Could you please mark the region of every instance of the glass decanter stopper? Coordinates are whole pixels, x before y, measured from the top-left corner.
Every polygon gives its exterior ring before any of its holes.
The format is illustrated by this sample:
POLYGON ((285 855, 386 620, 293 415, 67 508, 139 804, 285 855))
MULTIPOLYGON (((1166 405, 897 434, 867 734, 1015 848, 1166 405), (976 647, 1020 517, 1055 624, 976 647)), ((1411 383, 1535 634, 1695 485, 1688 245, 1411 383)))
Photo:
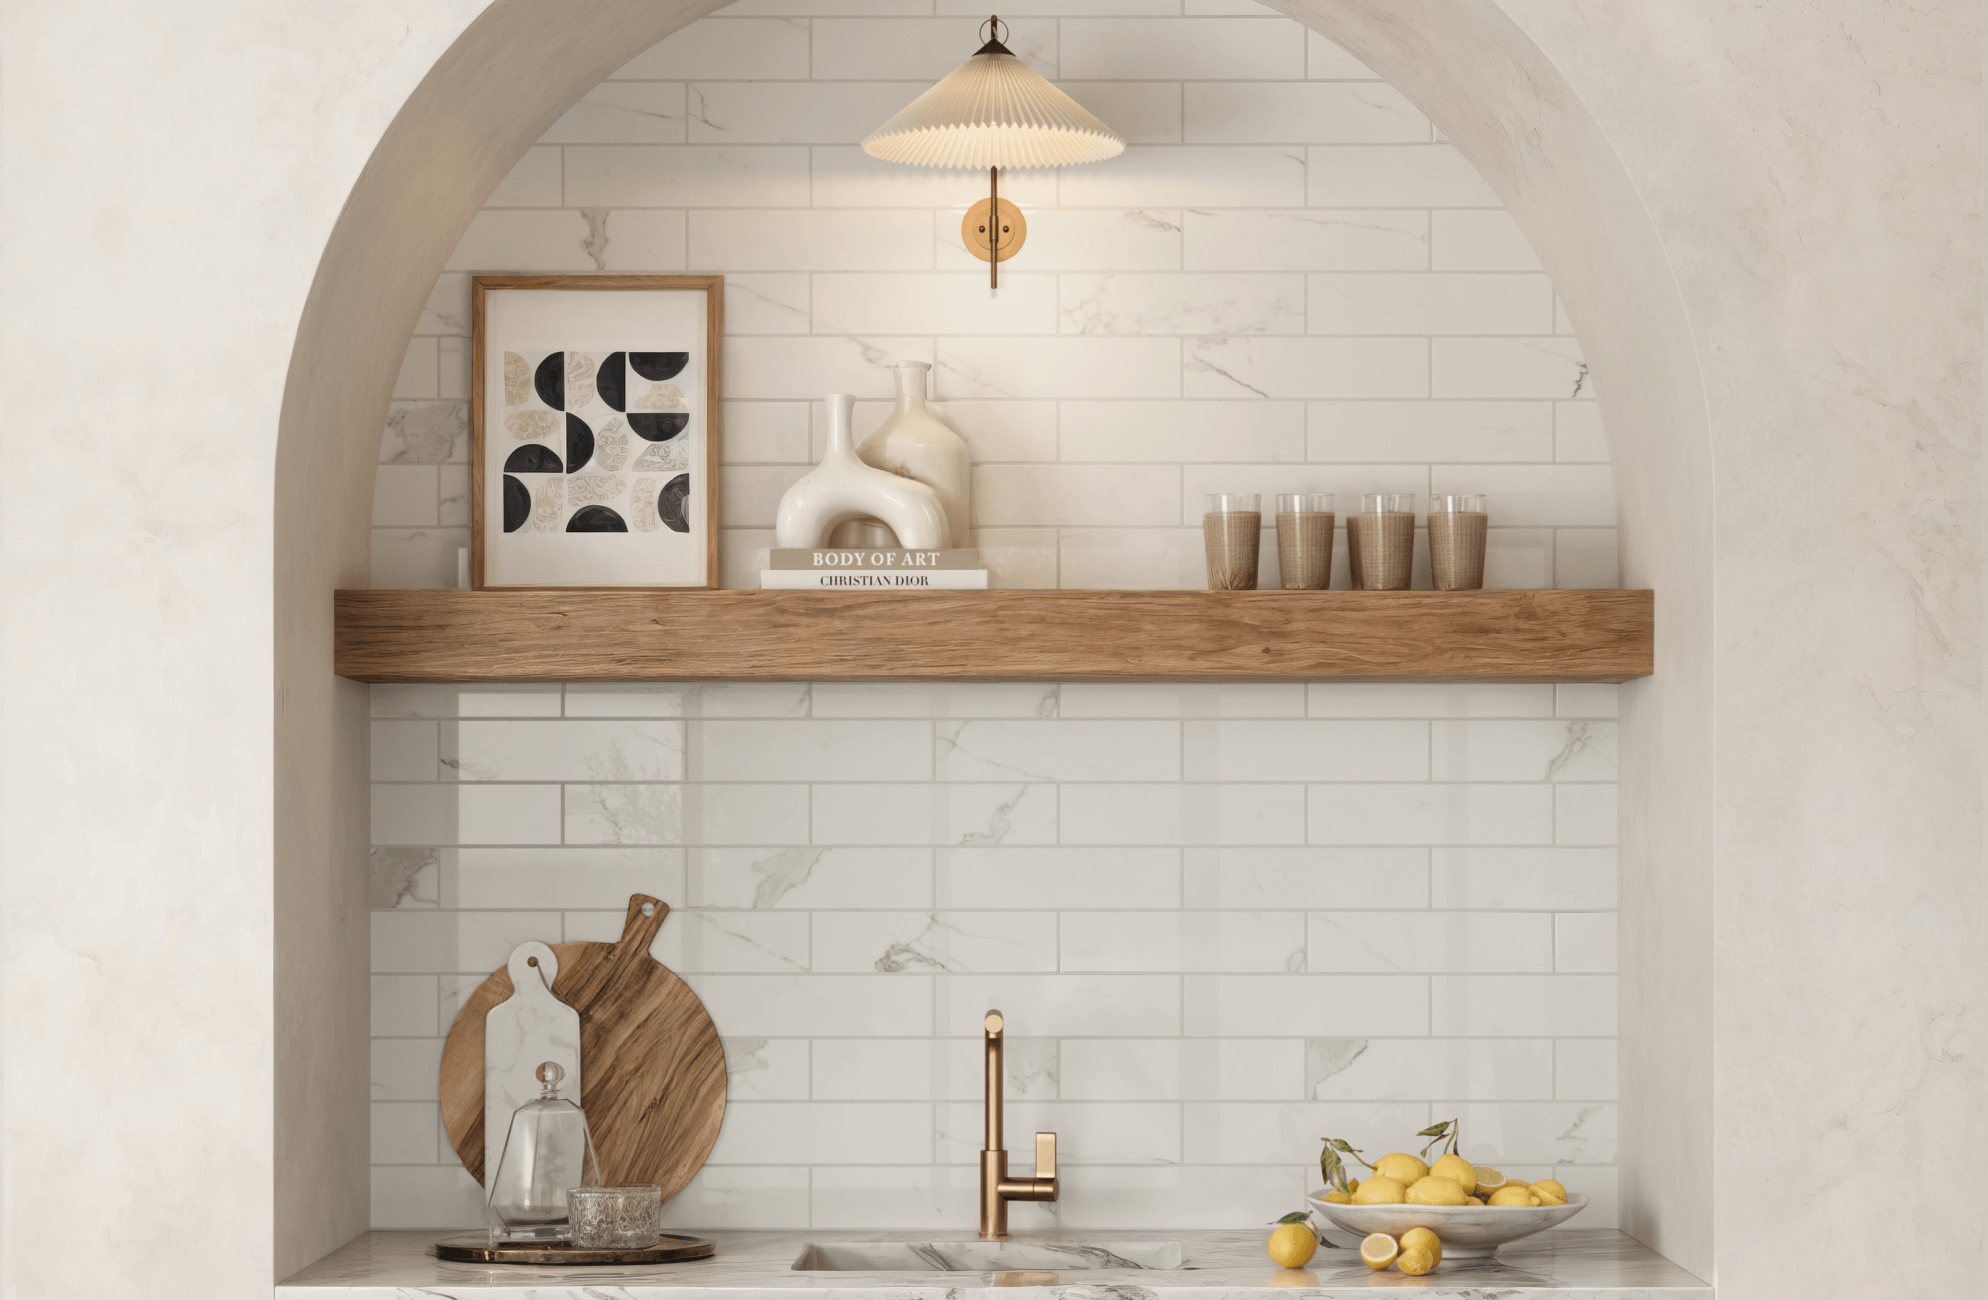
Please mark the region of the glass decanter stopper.
POLYGON ((518 1108, 511 1119, 497 1170, 488 1178, 486 1216, 492 1241, 556 1241, 570 1238, 567 1189, 578 1186, 598 1186, 602 1178, 586 1117, 580 1107, 558 1095, 558 1085, 566 1071, 558 1064, 547 1060, 534 1073, 542 1085, 542 1096, 518 1108))

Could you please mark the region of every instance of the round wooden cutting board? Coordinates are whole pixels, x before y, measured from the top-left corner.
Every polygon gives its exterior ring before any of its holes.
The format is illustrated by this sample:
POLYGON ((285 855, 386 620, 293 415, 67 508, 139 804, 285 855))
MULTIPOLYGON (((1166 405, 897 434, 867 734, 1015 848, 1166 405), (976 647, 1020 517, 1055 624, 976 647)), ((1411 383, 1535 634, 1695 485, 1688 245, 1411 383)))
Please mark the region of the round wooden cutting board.
MULTIPOLYGON (((585 1110, 607 1185, 658 1182, 665 1200, 680 1190, 703 1164, 718 1137, 726 1102, 726 1068, 719 1034, 698 998, 681 979, 647 953, 669 910, 662 901, 640 894, 631 896, 624 933, 617 943, 579 942, 550 945, 558 961, 553 992, 579 1013, 585 1110)), ((458 1157, 472 1175, 484 1182, 484 1042, 486 1014, 514 992, 508 971, 500 968, 478 987, 455 1018, 441 1061, 440 1090, 443 1118, 458 1157)))

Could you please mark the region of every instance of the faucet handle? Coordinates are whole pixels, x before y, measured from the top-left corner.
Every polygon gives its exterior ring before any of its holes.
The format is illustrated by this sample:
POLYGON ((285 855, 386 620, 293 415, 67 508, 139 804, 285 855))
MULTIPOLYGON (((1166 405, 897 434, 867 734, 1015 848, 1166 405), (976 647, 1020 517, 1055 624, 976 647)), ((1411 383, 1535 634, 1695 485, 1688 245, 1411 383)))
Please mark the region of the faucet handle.
POLYGON ((1035 1178, 1053 1181, 1057 1178, 1057 1134, 1053 1132, 1037 1132, 1036 1140, 1035 1178))

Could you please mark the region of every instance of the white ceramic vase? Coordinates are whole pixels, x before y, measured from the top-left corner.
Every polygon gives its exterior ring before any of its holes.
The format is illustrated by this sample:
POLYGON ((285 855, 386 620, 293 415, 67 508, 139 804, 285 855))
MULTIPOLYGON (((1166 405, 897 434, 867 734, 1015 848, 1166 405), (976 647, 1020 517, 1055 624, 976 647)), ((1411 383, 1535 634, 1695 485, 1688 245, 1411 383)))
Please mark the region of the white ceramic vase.
MULTIPOLYGON (((895 409, 856 449, 865 464, 925 483, 938 493, 948 515, 949 547, 965 548, 971 545, 970 481, 971 460, 966 442, 926 408, 929 364, 910 360, 895 365, 897 396, 895 409)), ((889 547, 898 544, 881 522, 872 518, 842 524, 830 539, 831 545, 853 548, 889 547)))
POLYGON ((949 522, 939 495, 923 483, 864 464, 857 456, 852 433, 853 396, 833 393, 827 397, 829 424, 826 451, 818 466, 787 490, 779 504, 776 522, 776 545, 785 548, 809 548, 823 545, 837 525, 851 520, 875 518, 890 526, 902 546, 912 549, 942 549, 948 545, 949 522))

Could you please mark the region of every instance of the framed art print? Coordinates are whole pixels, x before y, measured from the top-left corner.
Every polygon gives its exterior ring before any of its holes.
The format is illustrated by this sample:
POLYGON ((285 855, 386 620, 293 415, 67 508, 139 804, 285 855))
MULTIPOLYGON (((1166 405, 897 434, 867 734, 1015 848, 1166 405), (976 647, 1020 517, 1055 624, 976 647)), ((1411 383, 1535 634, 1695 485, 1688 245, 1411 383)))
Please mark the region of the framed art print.
POLYGON ((722 334, 722 276, 478 276, 472 280, 472 582, 474 588, 717 587, 718 350, 722 334))

